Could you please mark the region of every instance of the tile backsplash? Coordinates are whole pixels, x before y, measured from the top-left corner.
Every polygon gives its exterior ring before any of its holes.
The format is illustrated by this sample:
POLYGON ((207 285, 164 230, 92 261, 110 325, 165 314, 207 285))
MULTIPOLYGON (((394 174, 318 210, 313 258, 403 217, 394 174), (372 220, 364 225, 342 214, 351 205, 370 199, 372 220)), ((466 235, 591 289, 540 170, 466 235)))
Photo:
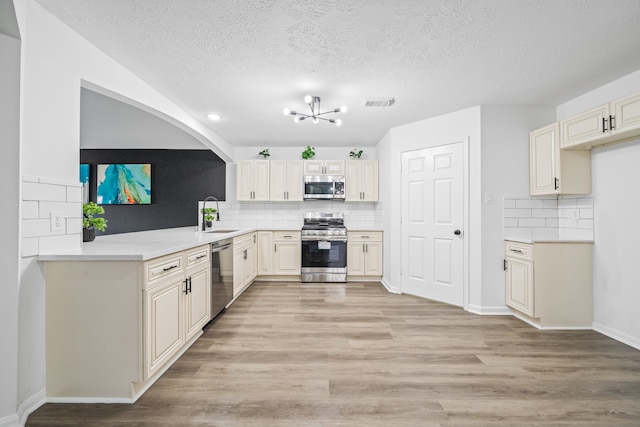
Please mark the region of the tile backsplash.
POLYGON ((593 221, 594 202, 592 196, 563 196, 553 197, 509 196, 504 196, 504 231, 505 237, 538 238, 557 238, 564 239, 593 240, 594 236, 593 221))
MULTIPOLYGON (((304 214, 308 212, 344 212, 346 228, 359 229, 376 229, 382 227, 382 203, 364 202, 333 202, 315 201, 312 202, 218 202, 221 221, 214 223, 214 228, 235 228, 298 229, 302 228, 304 214)), ((215 202, 207 202, 207 207, 215 207, 215 202)), ((201 214, 199 214, 199 227, 201 224, 201 214)), ((199 202, 199 211, 203 203, 199 202)))

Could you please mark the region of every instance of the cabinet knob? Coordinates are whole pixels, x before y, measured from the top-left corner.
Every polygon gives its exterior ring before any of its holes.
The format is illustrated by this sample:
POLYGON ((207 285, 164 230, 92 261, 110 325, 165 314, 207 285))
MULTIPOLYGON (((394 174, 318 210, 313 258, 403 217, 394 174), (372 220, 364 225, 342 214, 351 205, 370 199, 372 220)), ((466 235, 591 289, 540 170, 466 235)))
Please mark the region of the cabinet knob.
POLYGON ((456 235, 460 235, 462 234, 461 230, 457 229, 459 230, 455 230, 454 233, 456 235))

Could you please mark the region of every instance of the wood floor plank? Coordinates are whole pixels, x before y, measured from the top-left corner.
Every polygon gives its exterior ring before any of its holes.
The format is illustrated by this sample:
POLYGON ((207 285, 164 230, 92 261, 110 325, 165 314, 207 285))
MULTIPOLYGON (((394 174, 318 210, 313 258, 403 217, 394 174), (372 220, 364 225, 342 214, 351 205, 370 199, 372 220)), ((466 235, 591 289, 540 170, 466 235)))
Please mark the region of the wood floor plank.
POLYGON ((640 426, 640 351, 592 331, 539 331, 511 316, 478 316, 449 305, 406 295, 390 294, 378 283, 318 284, 255 282, 224 314, 207 327, 199 340, 133 405, 46 404, 30 415, 26 426, 422 426, 640 426))

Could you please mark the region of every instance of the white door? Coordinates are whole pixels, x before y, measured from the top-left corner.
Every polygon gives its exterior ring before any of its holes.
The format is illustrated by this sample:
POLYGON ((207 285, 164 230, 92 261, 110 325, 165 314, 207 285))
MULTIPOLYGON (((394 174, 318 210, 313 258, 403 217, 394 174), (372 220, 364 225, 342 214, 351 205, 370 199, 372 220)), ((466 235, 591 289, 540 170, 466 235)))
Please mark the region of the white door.
POLYGON ((456 305, 463 306, 464 232, 462 228, 464 223, 463 150, 463 143, 455 143, 402 153, 402 292, 456 305))

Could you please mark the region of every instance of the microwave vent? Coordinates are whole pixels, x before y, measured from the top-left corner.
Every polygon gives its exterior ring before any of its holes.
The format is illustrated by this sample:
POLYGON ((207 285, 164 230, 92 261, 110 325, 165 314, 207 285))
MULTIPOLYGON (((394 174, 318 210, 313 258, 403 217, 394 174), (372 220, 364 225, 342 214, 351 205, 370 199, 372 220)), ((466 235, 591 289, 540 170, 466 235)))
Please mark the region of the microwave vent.
POLYGON ((377 97, 373 98, 365 98, 363 104, 364 107, 391 107, 395 102, 395 98, 391 97, 377 97))

